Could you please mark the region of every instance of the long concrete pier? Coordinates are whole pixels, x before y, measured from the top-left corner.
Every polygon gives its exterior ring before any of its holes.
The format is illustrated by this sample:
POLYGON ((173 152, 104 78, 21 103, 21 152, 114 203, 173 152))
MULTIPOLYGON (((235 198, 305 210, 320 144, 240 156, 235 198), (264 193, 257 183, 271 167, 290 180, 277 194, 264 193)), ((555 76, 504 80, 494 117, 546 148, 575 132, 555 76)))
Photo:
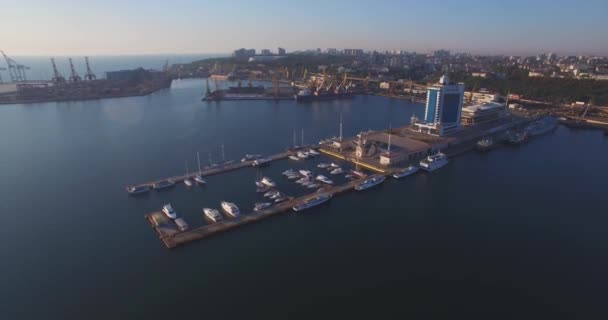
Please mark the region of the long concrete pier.
MULTIPOLYGON (((229 164, 223 165, 220 164, 216 166, 206 167, 199 171, 195 171, 188 174, 181 175, 168 177, 164 178, 131 185, 127 186, 127 188, 132 187, 153 187, 154 184, 165 181, 171 180, 177 183, 182 182, 186 179, 191 179, 195 177, 193 176, 200 175, 203 177, 208 176, 215 175, 244 168, 253 166, 254 160, 250 160, 242 162, 234 162, 229 164)), ((274 161, 287 158, 288 156, 297 152, 291 151, 286 151, 286 152, 275 154, 270 156, 264 157, 274 161)))
POLYGON ((356 185, 367 179, 385 174, 379 174, 351 181, 339 186, 328 187, 321 189, 317 192, 283 202, 261 211, 242 214, 237 218, 225 219, 221 221, 184 231, 178 231, 173 222, 167 222, 167 224, 157 225, 152 218, 156 215, 163 215, 162 212, 153 212, 144 216, 157 232, 161 241, 169 249, 231 230, 238 227, 263 220, 272 216, 292 211, 294 206, 299 205, 312 198, 320 194, 333 195, 337 195, 353 189, 356 185))

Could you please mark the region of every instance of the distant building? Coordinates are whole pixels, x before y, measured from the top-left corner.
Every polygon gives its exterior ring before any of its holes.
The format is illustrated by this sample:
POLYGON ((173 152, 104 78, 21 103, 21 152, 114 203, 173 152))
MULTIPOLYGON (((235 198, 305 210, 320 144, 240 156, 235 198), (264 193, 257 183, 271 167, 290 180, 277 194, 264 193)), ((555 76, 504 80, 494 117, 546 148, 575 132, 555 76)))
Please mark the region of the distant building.
POLYGON ((278 50, 278 55, 286 55, 286 50, 283 48, 279 47, 278 50))
POLYGON ((268 56, 272 55, 271 51, 268 49, 262 49, 261 51, 261 55, 264 56, 268 56))
POLYGON ((327 51, 328 54, 332 55, 336 55, 338 54, 338 50, 335 48, 328 48, 327 51))
POLYGON ((439 83, 434 86, 427 89, 427 97, 424 122, 414 124, 419 131, 434 135, 442 136, 460 129, 461 114, 464 92, 464 83, 454 84, 450 84, 448 77, 444 75, 440 79, 439 83))
POLYGON ((489 73, 483 72, 472 72, 471 75, 473 77, 487 78, 488 74, 489 73))
POLYGON ((461 119, 461 123, 466 126, 489 122, 497 120, 507 115, 506 111, 503 105, 498 103, 492 102, 474 105, 462 108, 461 119))
POLYGON ((232 57, 245 58, 246 58, 254 56, 256 53, 255 49, 251 49, 239 48, 241 49, 234 50, 232 55, 234 56, 232 57))
POLYGON ((393 68, 401 68, 402 66, 402 58, 399 56, 392 56, 389 61, 389 66, 393 68))
POLYGON ((154 79, 162 77, 165 75, 163 72, 151 70, 146 70, 142 68, 130 70, 110 71, 106 72, 106 79, 110 81, 119 81, 140 82, 144 80, 154 79))
POLYGON ((471 101, 475 102, 480 103, 494 102, 498 100, 499 95, 495 93, 487 92, 482 92, 480 89, 480 92, 474 92, 472 93, 468 91, 464 92, 464 100, 467 101, 471 101))

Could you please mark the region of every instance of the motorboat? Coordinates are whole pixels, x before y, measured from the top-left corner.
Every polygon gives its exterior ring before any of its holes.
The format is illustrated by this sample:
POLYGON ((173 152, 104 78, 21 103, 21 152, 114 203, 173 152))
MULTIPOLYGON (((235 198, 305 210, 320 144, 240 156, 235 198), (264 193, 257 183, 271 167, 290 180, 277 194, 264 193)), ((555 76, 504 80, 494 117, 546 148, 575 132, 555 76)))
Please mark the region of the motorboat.
POLYGON ((269 158, 261 158, 253 161, 252 166, 256 167, 260 167, 266 165, 267 165, 273 160, 269 158))
POLYGON ((303 176, 308 177, 312 176, 312 172, 308 170, 299 170, 299 173, 303 176))
POLYGON ((203 212, 206 217, 212 221, 215 222, 222 220, 223 220, 223 216, 221 215, 217 209, 207 208, 203 208, 203 212))
POLYGON ((302 211, 307 209, 321 204, 326 202, 332 198, 332 194, 319 194, 319 195, 307 200, 303 201, 301 204, 295 205, 292 209, 297 212, 302 211))
POLYGON ((298 158, 303 159, 307 159, 309 156, 303 152, 298 152, 297 155, 298 158))
POLYGON ((236 204, 230 202, 224 201, 222 201, 221 204, 222 209, 228 214, 232 216, 233 217, 237 217, 240 215, 240 211, 236 204))
POLYGON ((202 177, 201 175, 195 175, 193 179, 194 179, 195 182, 201 185, 204 184, 206 184, 206 182, 202 177))
POLYGON ((437 153, 437 154, 429 156, 427 158, 420 161, 420 168, 430 172, 440 168, 446 165, 449 161, 446 155, 440 152, 437 153))
POLYGON ((383 176, 379 176, 377 177, 371 178, 364 181, 356 186, 355 185, 355 190, 360 191, 368 189, 372 187, 380 184, 385 181, 386 178, 383 176))
POLYGON ((241 159, 241 162, 244 162, 254 160, 262 157, 261 155, 257 154, 246 154, 244 158, 241 159))
POLYGON ((183 181, 186 186, 190 187, 194 185, 194 182, 192 180, 188 179, 184 179, 184 181, 183 181))
POLYGON ((339 167, 336 168, 330 172, 330 174, 335 175, 343 173, 343 169, 339 167))
POLYGON ((324 183, 329 184, 333 184, 333 181, 326 177, 327 176, 321 175, 317 175, 315 179, 324 183))
POLYGON ((266 208, 267 208, 273 204, 270 202, 259 202, 261 203, 256 203, 253 210, 256 212, 260 211, 266 208))
POLYGON ((263 177, 261 181, 261 183, 269 187, 276 187, 276 183, 269 178, 267 177, 263 177))
POLYGON ((162 208, 162 212, 168 217, 171 219, 175 219, 177 218, 177 214, 170 204, 164 204, 162 208))
POLYGON ((141 185, 143 186, 128 186, 126 189, 129 194, 134 195, 145 193, 151 190, 151 187, 146 185, 141 185))
POLYGON ((329 167, 330 165, 326 163, 319 163, 317 166, 318 168, 325 169, 329 167))
POLYGON ((316 156, 321 154, 313 149, 309 149, 308 153, 311 155, 316 156))
POLYGON ((301 159, 297 157, 298 156, 290 155, 288 158, 295 161, 299 161, 301 159))
POLYGON ((153 188, 156 190, 159 190, 171 187, 175 185, 175 181, 170 179, 168 180, 166 180, 158 182, 153 184, 153 188))
POLYGON ((410 175, 418 171, 420 169, 417 167, 413 166, 409 166, 409 167, 399 171, 395 172, 393 175, 394 178, 399 179, 410 175))

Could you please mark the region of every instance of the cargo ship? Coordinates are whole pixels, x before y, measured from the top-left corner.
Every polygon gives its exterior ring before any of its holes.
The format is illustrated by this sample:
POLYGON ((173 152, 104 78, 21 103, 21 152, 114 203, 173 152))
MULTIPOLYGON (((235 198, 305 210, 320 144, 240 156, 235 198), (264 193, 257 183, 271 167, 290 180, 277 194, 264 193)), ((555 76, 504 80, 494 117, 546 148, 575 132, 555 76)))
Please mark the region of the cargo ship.
POLYGON ((348 91, 341 92, 321 91, 317 91, 313 92, 308 88, 302 88, 295 96, 294 94, 294 99, 298 102, 307 102, 328 100, 345 99, 351 99, 356 95, 352 92, 348 91))
POLYGON ((532 137, 542 135, 547 133, 556 128, 558 124, 558 119, 550 116, 546 116, 536 121, 529 125, 526 129, 527 134, 532 137))

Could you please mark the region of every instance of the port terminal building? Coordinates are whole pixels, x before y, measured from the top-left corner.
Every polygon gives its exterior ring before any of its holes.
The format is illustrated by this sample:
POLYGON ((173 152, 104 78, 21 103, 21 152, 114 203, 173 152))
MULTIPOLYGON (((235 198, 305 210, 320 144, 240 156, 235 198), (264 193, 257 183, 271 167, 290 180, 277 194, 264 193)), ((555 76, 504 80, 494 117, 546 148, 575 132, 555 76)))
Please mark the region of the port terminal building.
POLYGON ((448 77, 445 75, 440 78, 439 83, 428 88, 424 119, 413 124, 418 131, 429 135, 442 136, 455 132, 461 129, 461 116, 464 93, 464 83, 451 84, 448 77))
POLYGON ((463 107, 461 114, 461 125, 468 126, 491 122, 495 121, 508 116, 508 112, 502 104, 494 102, 487 103, 479 104, 463 107))

